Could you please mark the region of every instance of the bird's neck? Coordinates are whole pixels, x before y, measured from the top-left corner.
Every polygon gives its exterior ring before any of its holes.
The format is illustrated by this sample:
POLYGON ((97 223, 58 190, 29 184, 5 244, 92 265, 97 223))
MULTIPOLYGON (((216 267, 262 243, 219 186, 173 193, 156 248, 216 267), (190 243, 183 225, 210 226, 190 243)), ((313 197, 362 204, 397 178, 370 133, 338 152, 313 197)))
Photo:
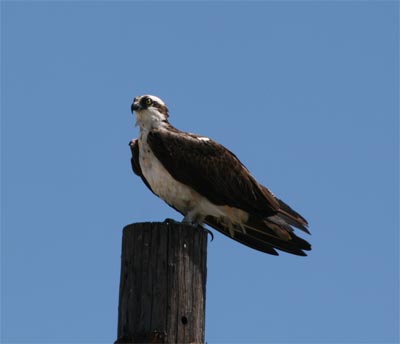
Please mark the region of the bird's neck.
POLYGON ((153 129, 157 129, 162 128, 169 126, 169 124, 166 116, 162 113, 154 109, 145 109, 147 110, 143 110, 136 113, 136 126, 139 126, 141 132, 145 131, 147 132, 153 129))

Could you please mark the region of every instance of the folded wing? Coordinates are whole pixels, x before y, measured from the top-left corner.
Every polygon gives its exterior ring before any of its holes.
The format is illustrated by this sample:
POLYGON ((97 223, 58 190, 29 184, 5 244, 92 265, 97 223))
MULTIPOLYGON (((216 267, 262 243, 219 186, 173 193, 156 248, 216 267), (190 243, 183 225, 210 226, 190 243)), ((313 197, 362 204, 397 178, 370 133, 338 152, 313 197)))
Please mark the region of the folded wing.
MULTIPOLYGON (((305 251, 311 250, 311 245, 305 240, 295 235, 291 226, 294 226, 308 233, 307 225, 307 221, 299 214, 282 201, 274 196, 267 188, 257 183, 257 188, 261 188, 263 197, 274 197, 273 205, 279 205, 272 212, 272 217, 258 215, 260 207, 257 206, 257 199, 253 198, 242 202, 250 207, 255 207, 257 210, 257 214, 253 214, 243 228, 234 228, 235 232, 234 236, 231 235, 232 229, 227 226, 216 218, 209 216, 205 217, 205 223, 214 228, 223 234, 247 246, 262 252, 274 255, 278 255, 276 249, 300 256, 306 256, 305 251)), ((139 162, 139 144, 138 140, 133 140, 130 144, 132 154, 131 163, 133 172, 140 177, 147 187, 153 192, 149 184, 142 173, 139 162)), ((234 160, 238 162, 241 166, 235 168, 244 168, 233 154, 229 152, 234 160)), ((186 180, 188 184, 193 181, 181 177, 181 181, 186 180)), ((226 199, 230 200, 232 198, 228 197, 226 199)), ((213 185, 214 189, 218 186, 213 185)), ((217 190, 212 191, 217 193, 217 190)), ((221 198, 215 197, 220 200, 221 198)))
POLYGON ((174 130, 153 130, 148 134, 147 141, 156 157, 176 180, 192 188, 215 205, 225 205, 243 210, 264 217, 276 214, 279 208, 279 203, 270 191, 259 184, 234 154, 221 145, 210 139, 174 130))

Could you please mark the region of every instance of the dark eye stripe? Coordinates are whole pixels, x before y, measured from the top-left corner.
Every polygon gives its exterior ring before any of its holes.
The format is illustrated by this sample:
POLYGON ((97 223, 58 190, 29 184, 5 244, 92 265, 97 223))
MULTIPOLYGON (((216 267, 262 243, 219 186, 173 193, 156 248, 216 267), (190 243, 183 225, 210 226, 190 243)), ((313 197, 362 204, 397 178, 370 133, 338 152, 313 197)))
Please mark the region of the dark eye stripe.
POLYGON ((156 108, 167 117, 169 116, 167 106, 157 102, 147 96, 140 98, 140 103, 142 107, 142 108, 146 109, 150 107, 154 107, 156 108))
POLYGON ((146 108, 153 104, 153 103, 152 99, 148 97, 145 97, 141 99, 140 102, 142 106, 142 107, 146 108))

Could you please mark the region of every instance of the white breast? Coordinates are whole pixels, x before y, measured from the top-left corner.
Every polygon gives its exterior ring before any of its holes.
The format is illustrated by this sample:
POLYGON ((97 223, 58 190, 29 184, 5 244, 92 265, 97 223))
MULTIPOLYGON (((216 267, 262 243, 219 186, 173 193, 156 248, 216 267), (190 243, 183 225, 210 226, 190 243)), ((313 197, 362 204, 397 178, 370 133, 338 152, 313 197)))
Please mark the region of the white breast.
POLYGON ((142 172, 154 192, 162 199, 170 205, 176 208, 188 218, 202 219, 206 216, 213 216, 220 219, 229 225, 231 223, 241 224, 246 222, 248 218, 248 214, 242 210, 227 206, 219 206, 212 203, 206 198, 190 187, 174 179, 161 163, 156 157, 147 143, 147 131, 141 131, 139 139, 140 158, 139 160, 142 172))
POLYGON ((190 187, 174 179, 161 163, 156 157, 147 143, 147 132, 142 132, 139 139, 140 155, 140 163, 143 174, 154 192, 162 199, 180 211, 185 215, 190 212, 194 212, 198 214, 215 216, 219 217, 223 215, 219 207, 214 205, 190 187))

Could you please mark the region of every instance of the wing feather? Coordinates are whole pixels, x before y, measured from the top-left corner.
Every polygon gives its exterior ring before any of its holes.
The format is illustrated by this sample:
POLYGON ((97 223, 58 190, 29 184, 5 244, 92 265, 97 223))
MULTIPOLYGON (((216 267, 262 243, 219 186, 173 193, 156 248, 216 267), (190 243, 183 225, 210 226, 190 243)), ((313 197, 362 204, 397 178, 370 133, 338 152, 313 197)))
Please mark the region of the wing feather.
POLYGON ((139 143, 138 139, 133 139, 129 144, 131 151, 131 164, 132 170, 135 174, 141 178, 143 182, 149 189, 151 191, 155 194, 147 181, 144 176, 141 169, 139 159, 139 143))
POLYGON ((276 214, 279 208, 279 203, 269 190, 261 186, 233 153, 221 145, 210 139, 205 139, 193 134, 189 134, 175 130, 154 129, 149 132, 147 141, 155 155, 175 179, 182 183, 191 187, 216 205, 228 205, 263 217, 267 217, 276 214))
MULTIPOLYGON (((278 255, 276 249, 300 256, 305 256, 307 251, 311 249, 311 245, 305 240, 295 235, 290 227, 286 226, 281 226, 275 223, 272 223, 266 218, 251 216, 246 224, 244 229, 236 226, 234 229, 234 236, 231 235, 232 229, 214 217, 207 216, 205 220, 207 224, 221 233, 238 242, 256 250, 273 255, 278 255)), ((132 155, 131 162, 133 172, 140 177, 147 187, 153 192, 149 184, 145 178, 142 172, 139 161, 139 143, 136 138, 129 143, 132 155)), ((292 219, 294 227, 307 226, 307 221, 287 205, 280 200, 276 199, 282 206, 282 210, 292 219)), ((282 215, 279 208, 278 215, 282 215)), ((173 208, 179 212, 180 211, 170 205, 173 208)))

